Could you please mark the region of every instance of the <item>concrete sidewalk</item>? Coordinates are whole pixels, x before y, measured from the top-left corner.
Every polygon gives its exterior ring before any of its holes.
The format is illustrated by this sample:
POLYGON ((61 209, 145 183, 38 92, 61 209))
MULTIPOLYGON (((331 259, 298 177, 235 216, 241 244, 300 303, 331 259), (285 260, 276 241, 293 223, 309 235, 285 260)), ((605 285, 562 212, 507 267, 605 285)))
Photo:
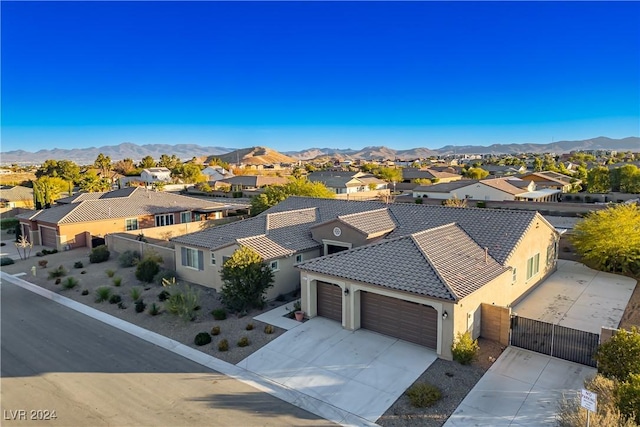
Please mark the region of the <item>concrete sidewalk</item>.
POLYGON ((586 377, 595 375, 597 369, 514 347, 508 347, 469 393, 444 425, 446 427, 497 426, 555 426, 558 404, 563 396, 570 398, 577 396, 586 377))

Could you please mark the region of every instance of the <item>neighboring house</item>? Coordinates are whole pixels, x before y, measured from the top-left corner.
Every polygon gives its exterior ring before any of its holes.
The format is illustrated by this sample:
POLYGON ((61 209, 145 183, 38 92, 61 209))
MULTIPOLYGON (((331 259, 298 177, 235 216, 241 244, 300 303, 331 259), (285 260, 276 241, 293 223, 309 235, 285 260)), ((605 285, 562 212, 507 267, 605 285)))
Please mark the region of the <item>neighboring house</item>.
POLYGON ((171 172, 168 168, 164 167, 155 167, 153 168, 143 169, 140 176, 140 180, 148 185, 159 183, 167 183, 172 181, 171 176, 171 172))
POLYGON ((233 173, 230 172, 220 166, 209 166, 204 169, 200 172, 206 177, 207 182, 213 182, 233 177, 233 173))
POLYGON ((220 270, 224 262, 241 246, 248 246, 258 252, 274 272, 274 286, 266 295, 270 299, 301 287, 302 308, 309 317, 321 316, 336 320, 346 329, 368 329, 432 348, 443 358, 451 359, 451 345, 456 334, 470 330, 474 338, 480 334, 480 303, 510 306, 539 283, 556 268, 558 233, 539 213, 526 211, 451 208, 435 206, 291 197, 256 217, 174 238, 177 273, 182 279, 221 290, 220 270))
POLYGON ((268 185, 282 185, 287 183, 288 179, 284 177, 274 177, 254 175, 240 175, 227 178, 217 181, 216 180, 216 185, 228 185, 231 187, 231 191, 236 192, 247 190, 257 190, 268 185))
POLYGON ((0 186, 0 208, 23 208, 32 209, 34 204, 33 201, 33 189, 28 187, 20 186, 0 186))
POLYGON ((480 180, 463 180, 450 183, 429 185, 416 187, 413 191, 413 197, 418 197, 448 200, 452 198, 487 201, 515 201, 520 200, 524 201, 545 202, 550 202, 557 201, 562 191, 553 189, 537 189, 536 184, 532 181, 528 181, 513 177, 505 177, 503 178, 495 178, 480 180))
POLYGON ((461 180, 462 175, 445 171, 441 171, 429 168, 416 168, 409 167, 405 168, 402 168, 403 183, 414 183, 419 180, 429 179, 440 183, 444 183, 461 180))
POLYGON ((16 216, 20 221, 23 235, 27 236, 32 243, 59 249, 91 246, 91 236, 103 236, 110 233, 145 229, 225 217, 228 211, 238 209, 234 206, 163 192, 158 192, 139 187, 129 187, 109 192, 95 193, 80 193, 73 196, 57 200, 57 205, 47 209, 28 212, 16 216))
POLYGON ((520 179, 531 181, 534 181, 538 189, 554 189, 559 190, 563 193, 568 193, 574 184, 581 184, 582 181, 557 172, 547 171, 543 171, 539 172, 535 172, 526 174, 519 176, 520 179))
POLYGON ((387 182, 379 179, 371 174, 355 171, 346 171, 339 170, 335 171, 321 171, 308 174, 307 179, 312 182, 322 182, 327 188, 335 193, 337 198, 347 199, 350 195, 355 195, 365 197, 367 194, 372 197, 376 197, 380 195, 389 193, 387 182))
POLYGON ((506 165, 482 164, 480 167, 488 172, 492 176, 496 177, 511 176, 524 173, 527 171, 526 167, 523 165, 518 166, 506 165))

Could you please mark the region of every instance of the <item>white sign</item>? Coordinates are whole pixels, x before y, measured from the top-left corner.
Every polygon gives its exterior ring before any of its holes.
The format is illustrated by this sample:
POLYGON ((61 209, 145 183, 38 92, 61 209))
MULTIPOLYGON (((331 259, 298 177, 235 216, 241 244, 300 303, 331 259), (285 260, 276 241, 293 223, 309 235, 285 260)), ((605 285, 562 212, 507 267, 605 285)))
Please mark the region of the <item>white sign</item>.
POLYGON ((597 412, 597 394, 593 392, 589 391, 585 389, 581 389, 581 407, 585 408, 592 412, 597 412))

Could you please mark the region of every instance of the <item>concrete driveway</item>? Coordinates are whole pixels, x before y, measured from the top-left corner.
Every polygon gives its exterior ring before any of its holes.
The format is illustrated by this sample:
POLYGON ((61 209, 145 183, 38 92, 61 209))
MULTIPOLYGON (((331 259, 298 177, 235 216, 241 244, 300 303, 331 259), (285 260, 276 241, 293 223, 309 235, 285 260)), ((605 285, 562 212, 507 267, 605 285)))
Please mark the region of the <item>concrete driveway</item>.
POLYGON ((622 318, 624 311, 636 285, 636 280, 627 277, 593 270, 580 263, 564 260, 558 260, 558 270, 548 278, 521 302, 511 309, 520 316, 556 324, 575 329, 599 334, 602 327, 617 328, 622 318))
POLYGON ((585 378, 596 374, 597 369, 509 346, 465 398, 444 425, 445 427, 496 426, 538 426, 555 425, 558 403, 563 395, 569 398, 575 397, 582 387, 585 378))
POLYGON ((424 347, 365 330, 345 331, 337 321, 316 317, 288 331, 236 365, 277 383, 373 422, 377 420, 402 394, 437 358, 435 352, 424 347))

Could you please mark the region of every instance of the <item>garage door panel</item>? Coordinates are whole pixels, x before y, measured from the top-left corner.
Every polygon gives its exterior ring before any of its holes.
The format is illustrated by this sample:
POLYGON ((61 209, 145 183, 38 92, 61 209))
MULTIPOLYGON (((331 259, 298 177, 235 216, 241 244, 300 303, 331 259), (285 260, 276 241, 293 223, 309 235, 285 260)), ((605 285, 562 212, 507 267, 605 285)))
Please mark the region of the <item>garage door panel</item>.
POLYGON ((437 311, 431 307, 394 298, 367 292, 361 292, 361 327, 367 329, 435 349, 437 348, 437 311))
POLYGON ((42 226, 40 229, 42 242, 40 243, 44 246, 53 248, 57 248, 57 234, 55 229, 46 228, 42 226))
POLYGON ((342 295, 341 288, 336 285, 324 282, 317 282, 317 310, 318 316, 325 317, 342 323, 342 295))

